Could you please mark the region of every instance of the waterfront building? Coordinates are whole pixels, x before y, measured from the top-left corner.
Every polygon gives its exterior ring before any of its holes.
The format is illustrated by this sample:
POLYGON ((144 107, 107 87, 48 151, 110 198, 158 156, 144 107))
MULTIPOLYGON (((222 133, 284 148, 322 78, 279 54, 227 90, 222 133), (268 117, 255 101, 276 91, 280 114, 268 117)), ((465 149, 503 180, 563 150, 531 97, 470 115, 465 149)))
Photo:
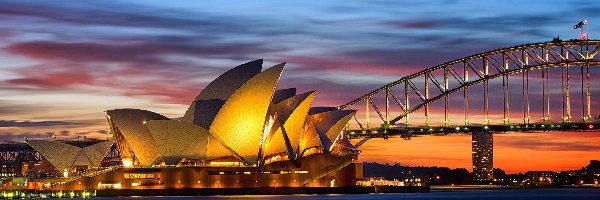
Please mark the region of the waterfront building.
POLYGON ((362 177, 362 165, 351 162, 361 153, 350 142, 342 131, 356 110, 340 110, 334 107, 310 107, 317 91, 310 91, 298 94, 295 88, 276 90, 285 62, 262 71, 262 60, 256 60, 236 67, 221 75, 205 87, 193 101, 183 116, 178 118, 170 118, 150 111, 138 109, 114 109, 105 112, 114 139, 85 147, 78 147, 54 141, 31 140, 27 143, 39 152, 55 169, 54 177, 37 181, 46 189, 64 190, 69 189, 81 190, 90 189, 147 189, 210 188, 348 186, 355 186, 356 179, 362 177), (118 166, 102 166, 101 160, 113 143, 120 154, 118 166))
POLYGON ((529 171, 525 173, 526 181, 527 182, 533 185, 540 186, 548 185, 552 185, 555 183, 556 179, 556 172, 550 171, 529 171))

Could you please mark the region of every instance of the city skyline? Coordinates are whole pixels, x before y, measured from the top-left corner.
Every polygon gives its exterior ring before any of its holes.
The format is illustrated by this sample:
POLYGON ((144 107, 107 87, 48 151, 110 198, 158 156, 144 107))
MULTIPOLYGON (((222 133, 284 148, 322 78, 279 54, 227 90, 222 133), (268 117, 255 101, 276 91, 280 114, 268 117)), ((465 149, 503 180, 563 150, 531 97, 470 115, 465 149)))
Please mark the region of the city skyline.
MULTIPOLYGON (((0 141, 21 140, 25 137, 44 139, 54 136, 61 138, 74 138, 78 135, 94 138, 105 138, 108 129, 103 111, 120 107, 147 108, 170 117, 181 117, 196 93, 205 87, 208 82, 230 67, 258 58, 264 58, 267 66, 286 61, 289 68, 283 73, 280 88, 297 87, 299 92, 318 90, 314 105, 337 106, 401 77, 440 63, 483 51, 526 43, 550 41, 559 34, 562 39, 577 39, 579 32, 572 29, 572 25, 585 18, 590 20, 590 38, 597 38, 594 23, 600 19, 593 2, 520 2, 521 7, 513 8, 510 3, 446 1, 428 2, 361 2, 331 2, 319 3, 297 2, 297 6, 284 2, 260 2, 224 4, 216 1, 199 4, 188 2, 168 3, 147 1, 75 3, 61 5, 45 2, 28 3, 8 1, 0 9, 3 20, 0 24, 0 58, 3 62, 0 69, 0 141)), ((600 159, 600 136, 596 133, 546 133, 528 134, 495 135, 495 166, 513 172, 534 169, 559 171, 580 167, 591 159, 600 159), (525 160, 527 153, 536 157, 538 162, 525 160)), ((361 160, 393 162, 414 165, 462 167, 470 170, 470 142, 462 142, 467 135, 436 137, 415 137, 410 142, 396 138, 383 143, 369 141, 362 148, 361 160), (444 149, 454 149, 447 156, 409 150, 418 144, 442 145, 444 149), (412 152, 408 156, 401 153, 381 156, 383 148, 399 152, 412 152)), ((594 81, 593 91, 599 91, 600 86, 594 81)), ((600 95, 596 92, 591 99, 600 99, 600 95)), ((599 108, 600 104, 593 102, 592 107, 599 108)))

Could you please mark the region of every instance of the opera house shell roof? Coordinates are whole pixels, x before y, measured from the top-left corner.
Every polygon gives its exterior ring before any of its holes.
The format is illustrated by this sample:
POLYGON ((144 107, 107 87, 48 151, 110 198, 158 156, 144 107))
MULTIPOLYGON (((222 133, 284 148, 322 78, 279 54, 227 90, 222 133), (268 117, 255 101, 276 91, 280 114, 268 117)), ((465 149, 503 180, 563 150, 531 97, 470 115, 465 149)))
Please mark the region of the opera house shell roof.
POLYGON ((296 160, 308 155, 311 149, 319 149, 319 152, 332 154, 357 151, 343 134, 343 129, 356 111, 350 110, 339 110, 333 107, 310 107, 317 91, 310 91, 298 94, 295 88, 276 90, 280 76, 285 66, 285 62, 262 71, 262 60, 256 60, 238 66, 221 75, 205 87, 193 101, 183 117, 174 119, 147 110, 131 109, 118 109, 105 111, 117 146, 124 163, 143 166, 160 165, 175 165, 187 160, 208 164, 220 162, 227 162, 245 166, 263 165, 276 160, 296 160))
POLYGON ((53 166, 60 172, 65 170, 69 171, 73 166, 85 166, 98 167, 110 148, 115 142, 111 140, 105 141, 84 147, 79 147, 59 141, 45 140, 28 140, 27 143, 38 152, 53 166))

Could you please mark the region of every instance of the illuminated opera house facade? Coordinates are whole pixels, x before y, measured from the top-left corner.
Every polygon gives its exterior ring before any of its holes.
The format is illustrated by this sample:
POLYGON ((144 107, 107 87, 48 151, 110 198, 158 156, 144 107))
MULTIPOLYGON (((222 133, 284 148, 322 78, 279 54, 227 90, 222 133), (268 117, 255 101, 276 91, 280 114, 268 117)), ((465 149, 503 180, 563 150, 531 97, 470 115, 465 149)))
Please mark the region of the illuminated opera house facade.
POLYGON ((201 91, 193 101, 183 117, 171 119, 160 114, 145 110, 133 109, 114 109, 105 112, 114 139, 81 148, 54 141, 27 141, 52 164, 63 178, 51 184, 44 184, 50 189, 151 189, 174 188, 233 188, 256 187, 322 187, 355 185, 356 179, 362 177, 362 166, 354 162, 360 153, 345 136, 343 129, 354 114, 355 110, 340 110, 334 107, 310 107, 317 91, 311 91, 298 94, 295 88, 276 90, 285 62, 262 71, 262 60, 256 60, 236 67, 219 76, 201 91), (119 153, 118 166, 101 167, 99 162, 111 146, 115 145, 119 153), (86 169, 75 172, 76 168, 82 166, 86 169))

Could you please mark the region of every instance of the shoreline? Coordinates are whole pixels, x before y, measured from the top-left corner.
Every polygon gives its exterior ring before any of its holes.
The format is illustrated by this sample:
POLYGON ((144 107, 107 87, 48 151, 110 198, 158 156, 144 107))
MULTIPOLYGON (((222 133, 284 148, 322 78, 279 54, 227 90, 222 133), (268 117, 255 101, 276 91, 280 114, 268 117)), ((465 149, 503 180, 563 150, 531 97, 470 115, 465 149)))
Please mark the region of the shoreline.
POLYGON ((524 189, 522 190, 535 189, 589 189, 593 190, 596 189, 600 190, 600 186, 583 186, 579 185, 571 186, 573 185, 553 186, 546 186, 530 187, 510 186, 488 185, 453 185, 455 186, 449 185, 433 185, 429 187, 431 191, 441 191, 464 190, 517 190, 524 189))
POLYGON ((54 190, 36 191, 31 189, 14 191, 8 191, 12 195, 8 196, 5 195, 6 191, 0 192, 0 198, 15 198, 22 197, 27 198, 44 196, 47 197, 56 197, 60 198, 65 197, 122 197, 145 196, 206 196, 229 195, 288 195, 305 194, 309 195, 332 194, 359 194, 382 193, 425 193, 430 191, 430 186, 375 186, 373 187, 266 187, 244 188, 208 188, 154 189, 116 189, 94 190, 54 190))
POLYGON ((291 187, 265 188, 193 188, 171 189, 140 189, 136 190, 128 189, 94 190, 53 190, 37 191, 29 189, 8 191, 4 190, 0 191, 0 199, 5 198, 73 198, 108 197, 187 197, 202 196, 206 197, 215 196, 231 196, 254 195, 278 196, 279 195, 339 195, 384 194, 419 193, 440 192, 442 193, 486 191, 542 191, 579 190, 600 191, 600 187, 575 187, 571 186, 557 187, 523 187, 501 186, 477 185, 460 185, 458 186, 387 186, 365 187, 291 187), (5 196, 10 193, 10 196, 5 196))

